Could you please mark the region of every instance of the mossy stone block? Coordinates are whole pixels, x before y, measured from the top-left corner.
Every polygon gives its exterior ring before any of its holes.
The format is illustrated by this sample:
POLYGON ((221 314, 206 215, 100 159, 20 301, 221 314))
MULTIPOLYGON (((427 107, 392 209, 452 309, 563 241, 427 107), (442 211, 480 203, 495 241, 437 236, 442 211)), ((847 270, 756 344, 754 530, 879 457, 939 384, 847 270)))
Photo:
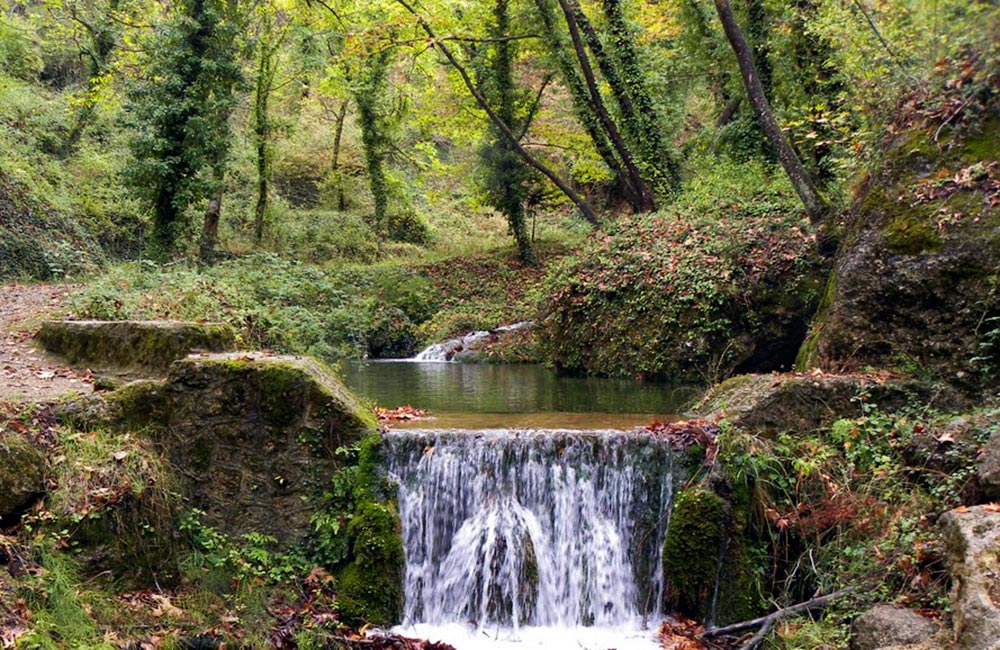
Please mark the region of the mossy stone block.
POLYGON ((888 413, 901 409, 912 403, 932 404, 943 409, 961 408, 963 397, 946 387, 912 379, 875 380, 856 375, 817 374, 774 374, 742 375, 731 378, 711 388, 694 410, 710 418, 724 418, 738 428, 757 433, 770 434, 789 432, 807 433, 828 425, 838 419, 861 417, 863 403, 877 406, 888 413))
POLYGON ((726 505, 723 499, 710 490, 697 486, 681 491, 674 503, 668 532, 662 548, 663 570, 666 581, 665 600, 665 611, 676 611, 697 620, 705 620, 709 614, 719 567, 720 556, 726 533, 726 505))
MULTIPOLYGON (((337 448, 353 445, 378 430, 374 416, 325 366, 308 358, 241 353, 190 356, 172 364, 155 407, 161 414, 150 431, 184 478, 184 491, 192 506, 205 511, 205 522, 235 537, 248 532, 266 533, 285 543, 296 543, 305 533, 316 500, 340 465, 337 448)), ((122 402, 128 404, 132 399, 123 395, 122 402)))
POLYGON ((96 368, 140 368, 155 372, 164 372, 172 362, 194 352, 222 352, 234 350, 236 346, 236 330, 225 324, 170 321, 81 321, 57 320, 44 323, 35 337, 45 350, 65 357, 71 364, 86 365, 96 368))

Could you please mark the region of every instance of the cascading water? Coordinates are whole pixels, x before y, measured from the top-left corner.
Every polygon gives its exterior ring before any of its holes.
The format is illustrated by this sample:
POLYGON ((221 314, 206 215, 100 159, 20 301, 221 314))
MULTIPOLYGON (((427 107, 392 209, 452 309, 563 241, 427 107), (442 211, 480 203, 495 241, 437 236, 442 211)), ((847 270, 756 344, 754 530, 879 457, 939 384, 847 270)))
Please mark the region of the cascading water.
POLYGON ((413 361, 421 361, 440 362, 457 360, 463 356, 468 356, 487 342, 510 332, 532 326, 534 321, 524 321, 508 325, 497 327, 491 330, 485 330, 469 332, 462 337, 449 340, 431 345, 413 357, 413 361))
POLYGON ((562 629, 584 626, 603 628, 628 625, 644 614, 654 614, 663 595, 660 556, 673 489, 670 449, 654 437, 619 431, 410 431, 390 432, 384 438, 389 473, 399 482, 399 503, 407 565, 405 589, 407 624, 460 624, 483 633, 503 629, 515 637, 525 625, 562 629))

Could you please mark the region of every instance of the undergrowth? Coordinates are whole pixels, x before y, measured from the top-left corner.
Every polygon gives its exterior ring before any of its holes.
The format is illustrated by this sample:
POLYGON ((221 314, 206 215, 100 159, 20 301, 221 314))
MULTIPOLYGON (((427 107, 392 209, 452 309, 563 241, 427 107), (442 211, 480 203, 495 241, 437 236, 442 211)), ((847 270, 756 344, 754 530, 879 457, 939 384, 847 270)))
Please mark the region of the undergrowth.
MULTIPOLYGON (((240 334, 242 348, 269 348, 282 352, 313 355, 326 360, 367 357, 395 358, 412 356, 424 346, 446 338, 530 318, 534 311, 529 289, 540 281, 542 271, 517 263, 512 252, 503 249, 486 255, 424 263, 365 266, 326 269, 273 254, 252 254, 205 269, 178 265, 161 266, 145 261, 121 265, 86 285, 68 300, 68 307, 76 317, 103 319, 163 319, 206 320, 230 323, 240 334)), ((539 247, 544 258, 555 258, 566 252, 561 246, 539 247)))
POLYGON ((932 617, 949 616, 949 584, 942 533, 936 521, 941 514, 960 505, 979 502, 975 463, 980 448, 1000 420, 1000 410, 959 417, 940 414, 918 407, 890 415, 866 403, 860 394, 864 414, 859 418, 838 420, 825 429, 809 434, 784 434, 768 438, 731 429, 718 438, 717 463, 734 491, 747 494, 750 523, 746 540, 769 549, 756 589, 781 607, 850 586, 856 593, 828 608, 818 620, 790 621, 778 627, 766 648, 847 648, 849 622, 860 612, 877 603, 891 602, 917 609, 932 617))

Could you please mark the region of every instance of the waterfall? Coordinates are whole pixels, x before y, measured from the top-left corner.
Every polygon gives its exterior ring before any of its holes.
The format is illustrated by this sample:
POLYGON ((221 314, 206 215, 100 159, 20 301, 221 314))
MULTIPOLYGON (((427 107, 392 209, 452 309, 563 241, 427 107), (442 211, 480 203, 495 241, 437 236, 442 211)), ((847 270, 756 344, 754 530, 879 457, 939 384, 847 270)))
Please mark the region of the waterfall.
POLYGON ((490 330, 482 330, 470 332, 462 337, 449 340, 431 345, 413 357, 413 361, 422 361, 439 362, 459 360, 455 357, 469 356, 487 343, 507 333, 532 326, 534 321, 524 321, 508 325, 500 326, 490 330))
POLYGON ((406 620, 410 623, 471 624, 481 630, 488 626, 612 626, 625 624, 643 614, 655 614, 662 597, 662 572, 660 556, 673 489, 672 460, 667 445, 648 435, 618 431, 407 431, 388 432, 384 445, 388 470, 399 486, 398 498, 406 557, 406 620))

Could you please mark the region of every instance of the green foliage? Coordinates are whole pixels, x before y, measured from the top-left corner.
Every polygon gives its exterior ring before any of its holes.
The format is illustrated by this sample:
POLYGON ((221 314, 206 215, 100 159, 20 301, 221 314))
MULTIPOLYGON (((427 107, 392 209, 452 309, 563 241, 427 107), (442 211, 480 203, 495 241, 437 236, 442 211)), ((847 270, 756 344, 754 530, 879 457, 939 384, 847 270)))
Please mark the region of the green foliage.
POLYGON ((18 22, 16 27, 5 23, 0 23, 0 70, 4 71, 6 75, 27 81, 36 80, 42 69, 43 62, 37 51, 23 31, 24 25, 18 22))
MULTIPOLYGON (((547 278, 540 335, 544 357, 566 371, 625 376, 656 376, 679 380, 709 380, 729 374, 734 367, 756 354, 756 344, 745 336, 771 326, 771 343, 794 336, 814 308, 822 269, 815 257, 814 243, 781 180, 770 178, 763 167, 718 165, 715 172, 693 182, 671 210, 652 215, 626 218, 589 240, 578 255, 551 271, 547 278), (730 202, 718 203, 715 183, 729 190, 730 202), (780 325, 776 313, 786 320, 780 325)), ((789 351, 762 363, 762 369, 776 369, 780 363, 790 364, 801 341, 789 339, 789 351)))
POLYGON ((186 561, 188 568, 221 571, 232 575, 239 581, 261 580, 273 585, 306 573, 311 566, 299 551, 281 552, 277 550, 277 541, 272 537, 258 533, 249 533, 242 535, 238 543, 230 539, 230 537, 203 523, 205 512, 193 508, 185 513, 179 523, 179 530, 187 536, 190 549, 186 561))
MULTIPOLYGON (((765 584, 779 602, 797 602, 819 590, 826 593, 841 587, 866 585, 857 605, 898 600, 938 607, 947 597, 947 585, 942 570, 943 541, 927 514, 941 512, 975 499, 975 468, 978 448, 995 426, 997 414, 988 412, 956 419, 931 413, 919 406, 891 415, 871 406, 863 393, 858 396, 864 416, 836 421, 828 428, 811 434, 781 435, 772 440, 729 429, 718 440, 718 466, 726 472, 729 484, 736 493, 747 490, 751 517, 748 533, 767 546, 771 569, 765 584)), ((805 643, 812 632, 794 625, 776 635, 793 647, 814 647, 805 643)), ((831 628, 831 640, 845 634, 834 614, 820 628, 831 628)))
POLYGON ((227 16, 228 5, 222 0, 187 0, 173 9, 147 45, 146 58, 140 63, 145 76, 130 86, 126 111, 134 136, 131 143, 134 160, 127 170, 129 181, 139 196, 152 208, 154 215, 152 236, 149 249, 154 258, 170 259, 185 230, 185 212, 192 204, 219 191, 220 177, 229 145, 229 115, 235 100, 234 85, 240 77, 234 39, 239 29, 234 16, 227 16))

